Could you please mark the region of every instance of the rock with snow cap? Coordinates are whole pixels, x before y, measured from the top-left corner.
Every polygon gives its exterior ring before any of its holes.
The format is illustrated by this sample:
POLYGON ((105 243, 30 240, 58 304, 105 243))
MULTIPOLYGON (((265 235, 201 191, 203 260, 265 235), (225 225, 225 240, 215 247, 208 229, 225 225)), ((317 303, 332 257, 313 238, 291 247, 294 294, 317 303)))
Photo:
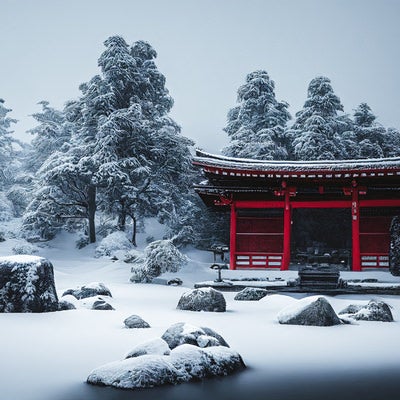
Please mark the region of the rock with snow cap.
POLYGON ((266 289, 249 287, 246 287, 246 288, 242 290, 235 295, 234 300, 241 301, 257 301, 265 297, 268 293, 266 289))
POLYGON ((201 288, 192 290, 183 294, 178 302, 177 309, 184 310, 195 311, 226 312, 226 302, 224 297, 222 293, 212 288, 201 288))
POLYGON ((110 290, 102 283, 98 282, 93 282, 74 289, 69 289, 64 292, 62 296, 71 295, 78 299, 78 300, 99 295, 112 297, 110 290))
POLYGON ((109 303, 102 299, 98 299, 100 300, 97 300, 93 303, 92 308, 94 310, 115 310, 109 303))
POLYGON ((229 346, 222 336, 210 328, 206 327, 198 327, 184 322, 180 322, 170 326, 161 337, 168 345, 170 349, 173 349, 184 344, 190 344, 201 348, 219 346, 229 347, 229 346))
POLYGON ((171 351, 166 341, 161 338, 156 338, 147 341, 138 345, 130 352, 128 354, 125 358, 130 358, 137 357, 148 354, 165 355, 169 355, 171 351))
POLYGON ((296 303, 284 308, 278 315, 277 318, 280 324, 300 325, 317 326, 327 326, 338 325, 342 323, 341 321, 328 301, 323 297, 307 297, 296 302, 296 303))
POLYGON ((351 305, 346 308, 339 313, 341 316, 350 318, 356 320, 372 321, 391 322, 393 321, 393 316, 389 305, 382 301, 371 299, 367 305, 351 305))
POLYGON ((0 257, 0 312, 42 312, 57 311, 59 307, 58 303, 58 299, 55 287, 53 267, 50 261, 42 257, 27 255, 14 255, 16 256, 0 257))
POLYGON ((138 328, 150 328, 150 325, 139 316, 134 314, 124 320, 125 327, 129 329, 138 328))
MULTIPOLYGON (((221 346, 202 348, 195 345, 185 343, 178 345, 171 351, 164 339, 154 339, 136 347, 125 360, 107 364, 93 370, 87 378, 87 382, 91 384, 128 389, 146 388, 168 384, 175 384, 217 376, 224 376, 243 369, 246 367, 239 353, 227 347, 221 346)), ((206 331, 210 331, 210 328, 202 328, 206 331)))

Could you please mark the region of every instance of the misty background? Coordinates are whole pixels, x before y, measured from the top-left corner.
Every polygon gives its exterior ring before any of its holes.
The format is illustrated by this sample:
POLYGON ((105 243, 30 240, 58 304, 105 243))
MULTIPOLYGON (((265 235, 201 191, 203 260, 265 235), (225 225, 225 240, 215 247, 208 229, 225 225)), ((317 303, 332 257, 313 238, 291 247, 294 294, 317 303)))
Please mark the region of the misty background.
POLYGON ((31 135, 25 133, 36 124, 30 115, 40 110, 39 101, 48 100, 53 107, 62 108, 65 102, 78 96, 80 84, 87 81, 98 71, 97 58, 103 50, 103 42, 111 35, 120 34, 130 44, 138 40, 148 41, 158 52, 157 67, 167 78, 167 87, 175 101, 171 115, 182 127, 182 134, 195 140, 197 146, 209 151, 218 152, 228 141, 227 136, 222 130, 225 125, 227 111, 236 104, 236 90, 244 83, 246 74, 257 69, 265 69, 275 82, 277 99, 287 101, 292 116, 303 107, 309 82, 319 74, 329 77, 336 94, 340 97, 346 112, 352 114, 355 107, 362 102, 368 103, 380 122, 387 127, 400 127, 400 88, 398 76, 400 70, 399 25, 400 2, 396 0, 284 0, 280 1, 258 0, 151 0, 147 1, 125 0, 71 0, 67 1, 55 0, 0 0, 1 23, 0 28, 1 63, 0 68, 0 97, 6 101, 5 106, 14 110, 9 116, 20 120, 13 128, 17 137, 29 142, 31 135))

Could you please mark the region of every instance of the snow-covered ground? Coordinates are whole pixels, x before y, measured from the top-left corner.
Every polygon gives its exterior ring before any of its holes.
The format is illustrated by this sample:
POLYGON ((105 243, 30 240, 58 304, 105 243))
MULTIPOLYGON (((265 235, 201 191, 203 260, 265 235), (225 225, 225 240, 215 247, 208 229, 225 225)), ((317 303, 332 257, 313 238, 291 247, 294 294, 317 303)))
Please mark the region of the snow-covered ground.
MULTIPOLYGON (((265 399, 333 398, 333 393, 342 398, 388 399, 399 384, 390 373, 400 376, 400 297, 392 296, 379 297, 391 305, 395 322, 391 323, 360 321, 354 324, 329 327, 311 327, 280 325, 276 318, 278 312, 304 295, 272 294, 259 301, 234 301, 235 293, 224 293, 227 303, 227 313, 213 313, 182 311, 175 309, 180 296, 197 282, 216 279, 216 272, 209 269, 212 258, 211 253, 188 250, 189 264, 180 272, 163 277, 179 277, 184 281, 181 287, 150 284, 133 284, 129 282, 131 266, 121 261, 112 261, 108 258, 94 259, 94 245, 80 250, 75 249, 72 235, 62 234, 48 247, 41 248, 37 254, 48 258, 54 265, 57 291, 60 297, 66 289, 96 281, 104 283, 111 291, 113 298, 109 300, 116 311, 97 311, 86 309, 39 314, 0 314, 0 399, 15 400, 151 399, 232 399, 265 394, 265 399), (152 338, 160 337, 168 327, 177 322, 187 322, 194 325, 210 327, 222 335, 232 348, 241 354, 248 368, 245 372, 203 383, 193 383, 157 389, 141 390, 135 393, 87 385, 85 381, 91 370, 105 363, 123 359, 137 344, 152 338), (131 314, 138 314, 151 325, 151 329, 125 329, 122 321, 131 314)), ((223 277, 238 278, 243 277, 296 278, 297 271, 223 271, 223 277)), ((372 297, 363 295, 327 297, 337 313, 351 303, 366 303, 372 297)), ((390 282, 400 282, 388 272, 343 273, 345 279, 374 277, 390 282)), ((10 239, 0 244, 0 256, 10 255, 17 239, 10 239)))

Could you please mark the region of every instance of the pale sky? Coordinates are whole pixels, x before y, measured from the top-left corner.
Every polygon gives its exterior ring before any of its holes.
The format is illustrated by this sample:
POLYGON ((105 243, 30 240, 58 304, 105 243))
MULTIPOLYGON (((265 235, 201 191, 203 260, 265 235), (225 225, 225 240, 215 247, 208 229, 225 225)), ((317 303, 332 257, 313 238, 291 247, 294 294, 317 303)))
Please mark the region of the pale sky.
POLYGON ((110 0, 0 0, 0 96, 13 111, 10 115, 20 121, 14 128, 16 135, 25 140, 31 139, 24 132, 36 124, 29 115, 39 110, 38 101, 48 100, 52 106, 60 109, 67 100, 76 98, 79 94, 78 86, 98 73, 97 60, 104 48, 103 43, 110 35, 120 34, 130 44, 138 40, 147 40, 158 51, 157 66, 167 79, 167 86, 175 102, 171 116, 182 126, 182 133, 195 140, 197 146, 217 154, 227 142, 227 136, 223 131, 228 110, 236 104, 236 93, 248 73, 257 69, 265 69, 275 82, 277 99, 289 102, 292 116, 303 107, 309 81, 319 75, 329 76, 336 94, 340 97, 346 112, 351 114, 358 103, 367 102, 383 125, 400 128, 400 0, 110 0))

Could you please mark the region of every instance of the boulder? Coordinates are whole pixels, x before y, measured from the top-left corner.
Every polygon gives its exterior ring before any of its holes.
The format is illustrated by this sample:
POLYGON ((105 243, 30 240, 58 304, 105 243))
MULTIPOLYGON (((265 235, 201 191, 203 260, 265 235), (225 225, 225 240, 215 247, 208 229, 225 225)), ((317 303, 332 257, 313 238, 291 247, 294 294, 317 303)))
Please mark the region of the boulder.
POLYGON ((201 288, 192 290, 183 294, 178 302, 177 309, 184 310, 195 311, 226 312, 226 302, 224 297, 222 293, 212 288, 201 288))
POLYGON ((110 304, 103 300, 97 300, 93 303, 92 308, 94 310, 115 310, 110 304))
POLYGON ((127 318, 124 321, 125 326, 130 329, 135 328, 150 328, 150 325, 139 316, 137 315, 132 315, 127 318))
POLYGON ((16 256, 0 257, 0 312, 42 312, 57 311, 59 307, 58 303, 58 299, 55 287, 53 267, 50 261, 42 257, 27 255, 14 255, 16 256))
POLYGON ((140 344, 135 347, 125 358, 137 357, 148 354, 165 355, 170 355, 170 349, 166 341, 161 338, 155 338, 140 344))
POLYGON ((296 303, 285 308, 279 313, 277 317, 280 324, 300 325, 317 326, 327 326, 338 325, 342 323, 330 304, 324 297, 307 297, 296 302, 296 303))
POLYGON ((239 292, 238 292, 234 298, 234 300, 243 301, 257 301, 261 299, 267 295, 268 294, 267 290, 260 288, 246 287, 246 288, 239 292))
MULTIPOLYGON (((104 385, 127 389, 145 388, 169 384, 174 384, 218 376, 224 376, 246 367, 240 355, 235 351, 227 347, 222 346, 202 348, 191 344, 183 344, 176 347, 170 352, 166 342, 161 339, 156 339, 138 346, 131 354, 136 354, 124 360, 107 364, 93 370, 86 379, 89 384, 104 385)), ((208 328, 202 328, 204 332, 213 331, 208 328)), ((183 324, 187 329, 192 330, 188 324, 183 324)))
POLYGON ((389 305, 382 301, 371 299, 368 304, 364 306, 360 305, 351 305, 344 309, 339 314, 355 320, 374 321, 389 322, 393 322, 393 316, 389 305))
POLYGON ((69 289, 64 292, 62 296, 69 295, 74 296, 78 300, 99 295, 112 297, 110 290, 102 283, 98 282, 93 282, 74 289, 69 289))
POLYGON ((204 327, 199 327, 186 323, 180 322, 175 324, 174 324, 167 329, 162 336, 162 338, 168 345, 170 349, 173 349, 184 344, 190 344, 201 348, 219 346, 229 347, 229 346, 222 336, 210 328, 204 327))

